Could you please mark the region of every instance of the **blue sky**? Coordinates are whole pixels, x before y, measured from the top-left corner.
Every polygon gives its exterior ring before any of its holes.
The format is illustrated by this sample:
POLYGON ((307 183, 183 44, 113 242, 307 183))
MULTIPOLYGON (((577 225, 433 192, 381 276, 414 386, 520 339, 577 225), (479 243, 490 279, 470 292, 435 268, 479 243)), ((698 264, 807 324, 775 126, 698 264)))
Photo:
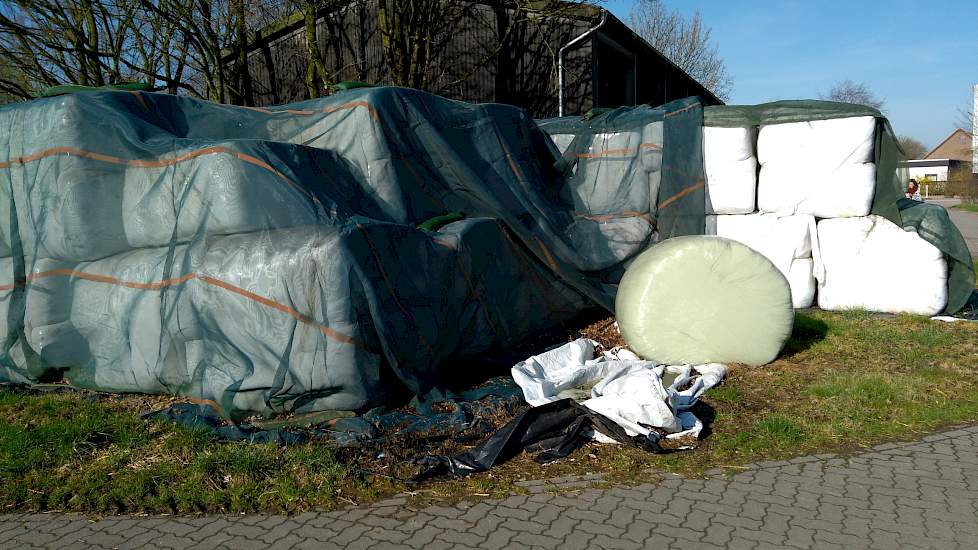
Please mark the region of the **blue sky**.
MULTIPOLYGON (((735 82, 730 103, 756 103, 781 99, 817 98, 819 92, 827 92, 835 82, 847 78, 864 82, 885 102, 884 111, 898 134, 914 136, 930 149, 952 132, 960 118, 957 110, 970 107, 972 86, 978 82, 978 0, 915 1, 907 0, 807 0, 762 1, 758 0, 666 0, 666 5, 689 15, 699 10, 735 82)), ((608 0, 600 4, 626 22, 634 0, 608 0)))

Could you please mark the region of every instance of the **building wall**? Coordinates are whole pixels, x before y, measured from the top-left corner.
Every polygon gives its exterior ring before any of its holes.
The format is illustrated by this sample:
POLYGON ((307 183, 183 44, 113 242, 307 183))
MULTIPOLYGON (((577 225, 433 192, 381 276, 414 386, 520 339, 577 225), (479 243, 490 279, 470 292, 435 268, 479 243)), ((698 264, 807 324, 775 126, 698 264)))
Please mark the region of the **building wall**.
MULTIPOLYGON (((449 35, 444 48, 439 48, 431 62, 425 89, 446 97, 472 102, 498 102, 524 107, 535 119, 558 116, 557 57, 560 48, 593 26, 598 19, 548 18, 522 22, 506 34, 511 11, 474 2, 464 2, 466 17, 449 35), (504 34, 508 43, 499 45, 504 34)), ((610 107, 639 104, 659 105, 690 96, 699 96, 708 105, 722 102, 631 31, 625 24, 608 12, 606 24, 589 39, 567 51, 565 58, 565 115, 582 115, 595 106, 610 107)), ((317 21, 317 40, 332 82, 355 80, 376 84, 391 84, 378 23, 378 0, 361 0, 337 12, 322 14, 317 21)), ((307 51, 303 21, 298 20, 258 37, 248 57, 258 106, 296 102, 309 98, 305 83, 307 51)))
POLYGON ((965 131, 961 129, 956 129, 953 133, 934 149, 925 156, 924 159, 949 159, 967 162, 972 160, 973 153, 972 149, 973 137, 965 131))
POLYGON ((975 84, 973 89, 972 130, 972 172, 978 175, 978 84, 975 84))
MULTIPOLYGON (((557 112, 556 54, 560 47, 589 28, 590 22, 565 19, 559 21, 527 22, 514 26, 505 47, 498 47, 500 38, 508 27, 509 11, 473 3, 459 28, 454 29, 444 47, 436 52, 427 75, 426 90, 451 98, 474 102, 494 102, 515 104, 525 108, 535 117, 555 116, 557 112)), ((390 84, 391 80, 384 54, 376 0, 366 0, 334 13, 322 15, 317 21, 317 37, 320 51, 333 82, 356 80, 376 84, 390 84)), ((305 78, 308 57, 304 29, 300 21, 267 39, 260 39, 249 54, 249 69, 253 78, 257 104, 261 106, 295 102, 308 99, 305 78)), ((588 41, 568 52, 565 61, 566 73, 565 104, 568 113, 584 113, 592 107, 592 44, 588 41)))
POLYGON ((907 169, 909 178, 915 178, 919 180, 930 175, 934 181, 942 182, 946 182, 948 178, 948 166, 944 166, 938 166, 916 167, 911 166, 907 169))
POLYGON ((668 102, 697 95, 705 105, 717 105, 723 103, 714 94, 667 59, 644 40, 639 37, 621 21, 613 19, 604 31, 608 38, 618 44, 620 48, 633 52, 635 64, 636 79, 635 102, 639 104, 662 105, 668 102))

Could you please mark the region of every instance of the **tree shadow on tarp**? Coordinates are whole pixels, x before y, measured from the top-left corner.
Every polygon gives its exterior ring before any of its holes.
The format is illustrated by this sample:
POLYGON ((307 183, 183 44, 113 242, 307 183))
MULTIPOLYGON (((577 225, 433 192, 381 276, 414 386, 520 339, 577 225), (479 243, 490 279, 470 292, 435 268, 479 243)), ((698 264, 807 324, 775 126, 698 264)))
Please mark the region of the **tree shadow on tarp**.
POLYGON ((795 315, 794 323, 791 336, 785 344, 781 353, 780 358, 789 357, 808 349, 818 342, 824 340, 829 328, 827 323, 801 311, 797 311, 795 315))

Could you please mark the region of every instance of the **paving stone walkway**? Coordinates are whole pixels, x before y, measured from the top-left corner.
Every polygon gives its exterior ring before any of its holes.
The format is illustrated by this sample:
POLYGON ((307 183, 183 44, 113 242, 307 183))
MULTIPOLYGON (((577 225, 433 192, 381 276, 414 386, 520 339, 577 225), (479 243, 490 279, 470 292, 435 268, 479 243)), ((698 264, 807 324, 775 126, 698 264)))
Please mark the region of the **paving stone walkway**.
POLYGON ((942 206, 946 208, 952 221, 960 230, 973 257, 978 258, 978 214, 963 210, 951 208, 953 206, 962 202, 958 199, 934 199, 928 201, 942 206))
POLYGON ((411 548, 431 550, 445 548, 584 548, 619 549, 649 547, 708 548, 978 548, 978 425, 929 436, 915 443, 887 444, 850 457, 823 455, 753 465, 738 474, 690 480, 668 474, 661 481, 635 487, 592 488, 593 480, 568 478, 526 483, 529 494, 450 506, 413 509, 397 498, 367 506, 326 513, 308 513, 296 516, 237 516, 157 518, 110 517, 94 521, 78 516, 58 514, 0 515, 0 547, 5 548, 339 548, 411 548))

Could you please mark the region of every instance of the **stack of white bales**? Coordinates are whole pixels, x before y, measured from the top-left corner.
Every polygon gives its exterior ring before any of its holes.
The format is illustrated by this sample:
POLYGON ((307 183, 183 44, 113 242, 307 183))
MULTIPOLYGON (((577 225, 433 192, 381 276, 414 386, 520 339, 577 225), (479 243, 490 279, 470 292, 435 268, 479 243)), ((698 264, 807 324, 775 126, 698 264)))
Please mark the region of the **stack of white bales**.
POLYGON ((706 176, 706 232, 737 240, 762 253, 785 275, 791 285, 793 306, 797 308, 810 307, 814 301, 815 287, 813 251, 817 251, 817 246, 813 246, 815 219, 812 215, 783 215, 757 212, 755 206, 757 200, 757 172, 758 158, 755 152, 755 138, 757 133, 753 127, 730 128, 704 127, 704 160, 706 176))
POLYGON ((948 267, 941 251, 914 234, 881 217, 870 215, 875 192, 876 168, 874 157, 877 127, 876 117, 865 116, 765 125, 756 128, 704 127, 704 161, 707 180, 707 232, 738 240, 767 256, 789 280, 796 309, 813 305, 817 291, 817 306, 830 310, 857 308, 896 313, 937 314, 946 307, 948 267), (755 175, 749 168, 755 163, 759 168, 755 175))

